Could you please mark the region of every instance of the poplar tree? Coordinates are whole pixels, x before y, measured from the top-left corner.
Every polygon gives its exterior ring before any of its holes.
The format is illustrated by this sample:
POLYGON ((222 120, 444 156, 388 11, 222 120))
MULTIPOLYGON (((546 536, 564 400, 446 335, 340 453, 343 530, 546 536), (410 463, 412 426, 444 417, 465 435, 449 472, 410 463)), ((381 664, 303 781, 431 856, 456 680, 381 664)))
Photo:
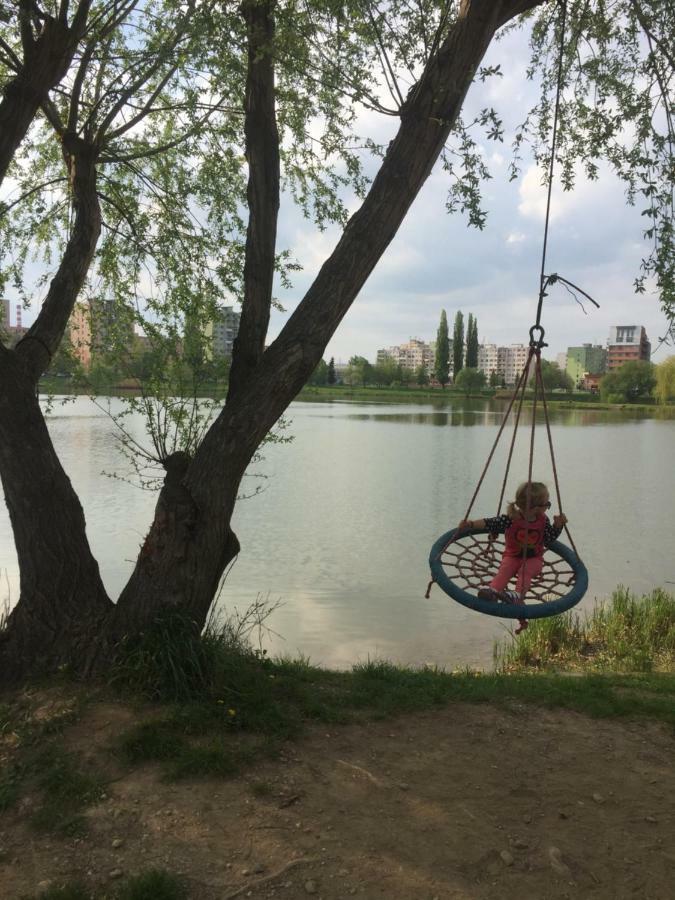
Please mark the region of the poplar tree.
POLYGON ((466 368, 478 369, 478 350, 479 344, 477 324, 477 318, 469 313, 467 328, 466 351, 466 368))
POLYGON ((434 368, 434 372, 436 379, 444 389, 449 380, 449 361, 450 353, 448 325, 446 311, 442 310, 440 319, 440 323, 437 332, 434 368))
POLYGON ((458 311, 455 317, 453 335, 453 381, 456 380, 459 373, 463 367, 464 363, 464 320, 462 311, 458 311))

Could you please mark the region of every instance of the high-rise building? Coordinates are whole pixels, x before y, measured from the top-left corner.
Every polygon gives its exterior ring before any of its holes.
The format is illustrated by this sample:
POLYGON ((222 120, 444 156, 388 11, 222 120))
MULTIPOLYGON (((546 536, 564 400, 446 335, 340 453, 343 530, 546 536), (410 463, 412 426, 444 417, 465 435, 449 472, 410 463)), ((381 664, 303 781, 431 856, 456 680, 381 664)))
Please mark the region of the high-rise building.
POLYGON ((232 307, 219 307, 216 314, 215 318, 207 323, 204 328, 204 335, 207 340, 206 354, 210 357, 231 357, 234 341, 238 334, 241 314, 232 307))
POLYGON ((9 333, 10 323, 10 301, 7 299, 2 299, 0 309, 0 329, 5 335, 9 333))
POLYGON ((588 343, 577 347, 569 347, 567 351, 567 362, 565 370, 575 386, 581 384, 586 374, 596 375, 605 372, 607 363, 607 350, 601 346, 588 343))
POLYGON ((517 383, 528 358, 529 348, 526 344, 515 344, 507 346, 500 346, 493 344, 481 344, 478 351, 478 369, 484 372, 488 378, 493 372, 508 385, 513 385, 517 383))
POLYGON ((89 305, 82 303, 76 303, 71 314, 69 321, 69 335, 74 357, 77 358, 84 369, 88 370, 91 364, 91 326, 89 305))
POLYGON ((607 371, 618 368, 626 362, 640 360, 650 361, 651 346, 644 327, 639 325, 622 325, 611 327, 607 345, 607 371))
POLYGON ((377 351, 377 364, 387 361, 392 361, 403 368, 417 371, 422 365, 427 372, 431 372, 434 366, 435 350, 435 345, 425 342, 418 338, 411 338, 409 342, 377 351))
POLYGON ((477 368, 485 374, 489 379, 493 372, 499 375, 498 366, 498 353, 499 347, 495 344, 480 344, 478 350, 478 363, 477 368))
POLYGON ((132 310, 119 305, 112 300, 91 297, 87 302, 75 304, 69 322, 69 335, 74 355, 85 369, 89 369, 93 357, 122 349, 132 353, 134 336, 132 310))

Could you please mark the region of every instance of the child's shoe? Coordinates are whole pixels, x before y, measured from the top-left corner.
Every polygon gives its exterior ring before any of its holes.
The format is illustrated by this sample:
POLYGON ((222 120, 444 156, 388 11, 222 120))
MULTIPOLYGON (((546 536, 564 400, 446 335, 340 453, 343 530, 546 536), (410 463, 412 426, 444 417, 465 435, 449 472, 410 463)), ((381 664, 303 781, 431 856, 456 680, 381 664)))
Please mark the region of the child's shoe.
POLYGON ((478 590, 477 594, 478 598, 494 602, 497 602, 499 598, 499 593, 494 589, 490 587, 483 587, 478 590))
POLYGON ((519 593, 515 591, 505 589, 498 592, 498 599, 505 603, 514 604, 520 604, 522 601, 519 593))
POLYGON ((518 635, 524 630, 529 627, 529 622, 524 619, 519 619, 519 625, 515 630, 515 634, 518 635))

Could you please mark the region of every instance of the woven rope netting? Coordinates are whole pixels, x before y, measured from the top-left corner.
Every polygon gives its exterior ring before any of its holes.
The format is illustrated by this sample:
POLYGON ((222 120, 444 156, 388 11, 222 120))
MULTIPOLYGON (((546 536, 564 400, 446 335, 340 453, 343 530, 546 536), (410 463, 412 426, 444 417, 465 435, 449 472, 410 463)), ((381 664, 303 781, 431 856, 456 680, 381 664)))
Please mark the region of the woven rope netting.
MULTIPOLYGON (((504 540, 502 534, 493 539, 487 534, 466 534, 454 540, 441 554, 440 561, 447 576, 458 586, 464 590, 474 593, 489 583, 496 573, 502 560, 504 548, 504 540)), ((576 577, 571 565, 564 559, 548 549, 544 555, 544 560, 541 574, 533 580, 527 594, 529 602, 547 602, 564 597, 575 583, 576 577)))

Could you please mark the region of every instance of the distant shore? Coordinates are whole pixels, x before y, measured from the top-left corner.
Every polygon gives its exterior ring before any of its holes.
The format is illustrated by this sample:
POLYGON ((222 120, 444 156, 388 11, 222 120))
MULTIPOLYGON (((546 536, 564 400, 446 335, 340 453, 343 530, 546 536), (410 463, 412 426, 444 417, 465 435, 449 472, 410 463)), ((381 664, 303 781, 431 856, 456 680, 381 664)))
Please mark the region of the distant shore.
MULTIPOLYGON (((419 386, 397 387, 332 385, 334 386, 305 386, 295 399, 307 402, 363 401, 398 403, 424 403, 435 404, 451 402, 456 405, 466 400, 493 400, 507 403, 513 393, 509 388, 485 389, 468 394, 449 385, 446 389, 419 386)), ((675 403, 659 404, 655 402, 604 403, 598 395, 585 392, 553 392, 546 395, 546 402, 565 409, 622 410, 652 415, 659 418, 675 418, 675 403)), ((120 397, 140 395, 139 383, 129 380, 96 388, 76 383, 69 377, 49 377, 41 380, 39 384, 40 395, 111 396, 120 397)), ((227 383, 220 382, 206 388, 202 396, 206 399, 224 400, 227 393, 227 383)), ((529 391, 525 397, 525 404, 532 403, 532 395, 529 391)))

